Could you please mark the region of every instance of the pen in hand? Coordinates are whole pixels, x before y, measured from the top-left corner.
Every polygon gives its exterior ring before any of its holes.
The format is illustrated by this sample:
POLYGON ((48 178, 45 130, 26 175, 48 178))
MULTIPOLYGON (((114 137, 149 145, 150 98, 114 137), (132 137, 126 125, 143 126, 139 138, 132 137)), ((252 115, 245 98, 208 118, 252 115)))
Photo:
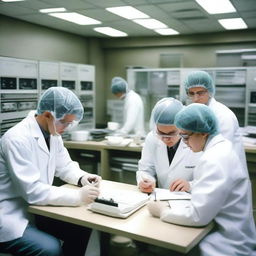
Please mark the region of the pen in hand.
POLYGON ((154 201, 158 201, 156 199, 156 191, 154 191, 154 201))

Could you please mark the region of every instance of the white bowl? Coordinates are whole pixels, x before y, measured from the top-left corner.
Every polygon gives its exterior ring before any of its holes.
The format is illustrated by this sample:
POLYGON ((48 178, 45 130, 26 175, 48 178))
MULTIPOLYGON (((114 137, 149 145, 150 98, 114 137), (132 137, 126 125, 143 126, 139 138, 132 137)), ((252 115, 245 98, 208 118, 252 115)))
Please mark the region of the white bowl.
POLYGON ((119 136, 106 136, 105 138, 107 139, 107 143, 111 145, 117 145, 121 144, 124 138, 119 136))
POLYGON ((115 131, 116 130, 119 128, 119 123, 115 122, 108 122, 107 125, 108 129, 111 130, 115 131))
POLYGON ((71 132, 71 140, 78 141, 87 141, 89 137, 89 131, 83 130, 78 130, 80 131, 75 131, 71 132))

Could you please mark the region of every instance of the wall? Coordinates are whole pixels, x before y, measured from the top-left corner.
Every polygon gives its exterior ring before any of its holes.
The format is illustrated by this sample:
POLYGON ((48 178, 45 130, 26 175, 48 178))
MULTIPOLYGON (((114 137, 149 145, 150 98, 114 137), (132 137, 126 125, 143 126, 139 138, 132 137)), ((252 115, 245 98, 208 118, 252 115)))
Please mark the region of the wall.
MULTIPOLYGON (((105 39, 101 46, 104 48, 105 72, 105 83, 109 85, 113 76, 119 76, 126 77, 126 66, 141 66, 151 68, 158 68, 159 66, 161 53, 181 53, 184 55, 183 62, 183 67, 216 67, 216 56, 215 52, 219 50, 240 49, 247 49, 256 48, 256 31, 254 30, 234 32, 236 31, 220 33, 203 34, 183 36, 163 37, 133 38, 105 39)), ((108 89, 107 98, 113 98, 113 97, 108 89)))

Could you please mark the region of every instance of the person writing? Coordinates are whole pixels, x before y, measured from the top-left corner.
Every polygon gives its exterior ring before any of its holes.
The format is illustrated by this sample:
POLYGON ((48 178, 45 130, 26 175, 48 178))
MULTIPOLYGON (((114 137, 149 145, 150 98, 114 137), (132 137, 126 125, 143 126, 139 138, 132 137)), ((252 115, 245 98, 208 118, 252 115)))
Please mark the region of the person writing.
POLYGON ((142 155, 138 165, 138 170, 136 174, 138 187, 142 192, 151 193, 157 185, 161 188, 169 189, 172 191, 190 191, 190 186, 189 181, 192 180, 194 167, 200 154, 194 154, 186 144, 181 139, 179 135, 179 129, 174 124, 174 119, 176 115, 183 107, 182 102, 170 97, 168 98, 164 98, 158 101, 152 110, 151 119, 153 123, 153 129, 147 136, 142 151, 142 155))
POLYGON ((66 130, 77 124, 83 118, 83 106, 75 94, 71 91, 65 88, 57 87, 52 87, 45 91, 38 102, 38 106, 36 111, 31 111, 26 118, 6 132, 1 139, 0 150, 0 207, 1 211, 0 222, 0 251, 17 255, 43 255, 47 256, 68 255, 83 255, 86 248, 86 242, 92 230, 85 228, 78 229, 74 226, 64 222, 52 221, 49 227, 61 236, 60 238, 64 241, 62 248, 58 239, 51 235, 38 229, 30 221, 30 217, 27 208, 29 204, 40 205, 69 206, 77 206, 90 203, 99 195, 99 185, 101 177, 96 175, 90 174, 80 169, 78 164, 72 161, 67 150, 64 146, 60 135, 66 130), (73 189, 62 187, 57 187, 52 185, 55 176, 68 183, 81 186, 79 189, 73 189), (94 185, 90 184, 94 181, 94 185))
POLYGON ((247 174, 248 174, 245 152, 243 144, 239 130, 239 124, 237 119, 235 115, 228 107, 221 103, 215 100, 214 96, 215 94, 215 88, 213 80, 211 76, 207 72, 203 71, 194 71, 189 74, 186 79, 184 85, 186 91, 188 96, 192 101, 194 103, 199 103, 207 105, 210 107, 216 116, 219 126, 219 130, 222 135, 233 143, 234 148, 240 159, 242 163, 247 174))
POLYGON ((186 226, 203 226, 215 221, 215 228, 200 242, 198 252, 193 252, 195 256, 204 255, 217 255, 250 256, 255 255, 256 243, 256 235, 255 226, 252 213, 252 202, 251 185, 249 180, 237 155, 233 149, 233 144, 219 133, 218 122, 213 111, 207 106, 202 104, 194 103, 181 110, 175 117, 175 126, 180 129, 180 135, 185 143, 191 148, 193 152, 203 152, 194 170, 193 179, 193 185, 191 189, 191 199, 189 203, 177 208, 173 207, 167 207, 161 202, 157 202, 151 201, 148 205, 149 212, 155 217, 159 217, 163 221, 186 226))
POLYGON ((123 112, 124 120, 123 126, 121 128, 118 132, 119 132, 124 135, 133 133, 134 134, 139 136, 143 136, 145 135, 144 124, 144 107, 143 102, 139 94, 132 90, 129 90, 127 82, 122 78, 120 77, 114 77, 111 82, 111 92, 118 98, 122 100, 124 100, 124 108, 123 112))

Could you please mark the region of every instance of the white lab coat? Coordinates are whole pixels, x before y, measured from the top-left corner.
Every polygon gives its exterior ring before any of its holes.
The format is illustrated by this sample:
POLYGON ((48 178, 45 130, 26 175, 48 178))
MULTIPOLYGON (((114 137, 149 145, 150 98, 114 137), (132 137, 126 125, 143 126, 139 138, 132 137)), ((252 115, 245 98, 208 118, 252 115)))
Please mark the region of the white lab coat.
POLYGON ((145 135, 144 124, 144 107, 143 102, 141 98, 137 93, 132 90, 130 90, 126 95, 124 101, 124 122, 123 126, 120 130, 120 132, 126 134, 130 133, 134 133, 136 135, 143 136, 145 135))
POLYGON ((220 132, 223 136, 225 138, 231 141, 233 144, 235 152, 238 154, 240 160, 243 165, 247 175, 248 175, 247 165, 245 152, 242 140, 241 135, 239 132, 239 124, 237 119, 235 115, 228 107, 212 98, 211 98, 208 105, 212 110, 216 116, 218 121, 220 132))
POLYGON ((170 166, 169 162, 167 150, 167 146, 151 131, 147 136, 142 151, 142 155, 140 160, 138 164, 137 179, 137 184, 142 180, 142 176, 149 175, 155 179, 158 183, 158 187, 163 188, 169 189, 171 183, 179 178, 184 179, 189 181, 193 179, 193 171, 201 154, 202 153, 193 153, 189 147, 181 140, 173 159, 170 166))
POLYGON ((71 184, 77 184, 79 178, 86 173, 79 168, 77 163, 71 160, 67 150, 64 146, 61 136, 51 136, 50 143, 50 153, 41 130, 34 116, 34 112, 30 112, 28 116, 15 126, 5 133, 1 140, 0 149, 0 207, 1 211, 0 222, 0 242, 9 241, 21 237, 29 221, 29 216, 26 210, 28 204, 45 205, 58 205, 75 206, 80 204, 79 191, 66 188, 52 186, 54 175, 71 184))
POLYGON ((191 193, 192 197, 190 205, 181 209, 170 208, 165 210, 161 215, 161 220, 177 224, 191 226, 202 226, 207 224, 214 220, 216 228, 201 241, 199 245, 201 252, 201 256, 211 256, 215 255, 228 256, 248 256, 252 255, 253 248, 256 248, 256 235, 255 226, 252 213, 252 206, 251 187, 250 182, 237 156, 232 148, 232 144, 220 134, 208 140, 203 153, 194 171, 194 181, 193 188, 191 193))

